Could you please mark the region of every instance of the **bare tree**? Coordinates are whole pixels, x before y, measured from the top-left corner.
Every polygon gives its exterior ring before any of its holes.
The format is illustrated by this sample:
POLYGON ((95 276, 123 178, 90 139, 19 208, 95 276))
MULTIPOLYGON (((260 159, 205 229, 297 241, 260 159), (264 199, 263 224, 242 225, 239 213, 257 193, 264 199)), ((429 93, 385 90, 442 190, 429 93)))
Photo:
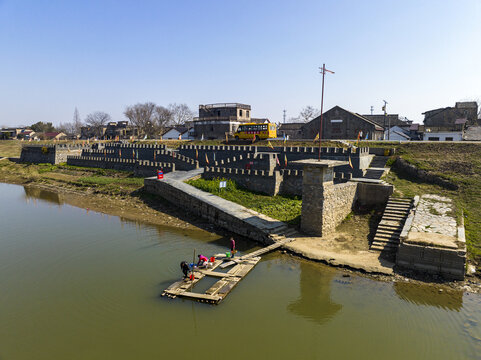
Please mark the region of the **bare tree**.
POLYGON ((81 131, 81 127, 84 125, 81 119, 77 108, 75 108, 72 125, 73 129, 73 133, 76 135, 80 135, 81 131))
POLYGON ((75 127, 74 127, 73 123, 69 122, 65 122, 67 123, 59 123, 59 125, 55 127, 57 131, 62 132, 68 135, 76 135, 75 127))
POLYGON ((162 106, 158 106, 155 108, 155 112, 153 117, 154 123, 159 133, 163 133, 165 130, 172 122, 173 117, 173 113, 168 109, 162 106))
POLYGON ((124 112, 124 115, 129 119, 132 124, 138 128, 139 135, 146 135, 151 138, 156 132, 156 128, 154 120, 154 116, 156 108, 155 104, 151 102, 147 102, 145 103, 139 103, 132 106, 128 106, 124 112))
POLYGON ((192 121, 194 113, 193 112, 186 104, 178 104, 174 103, 168 105, 168 109, 171 111, 172 115, 172 121, 173 125, 184 125, 187 121, 192 121))
POLYGON ((320 115, 320 111, 315 108, 311 106, 307 106, 303 108, 300 113, 299 116, 301 122, 308 122, 317 117, 320 115))
POLYGON ((95 129, 95 131, 97 134, 99 138, 103 136, 103 132, 102 130, 105 125, 109 122, 111 121, 111 119, 110 115, 104 112, 98 111, 87 115, 85 121, 87 125, 95 129))

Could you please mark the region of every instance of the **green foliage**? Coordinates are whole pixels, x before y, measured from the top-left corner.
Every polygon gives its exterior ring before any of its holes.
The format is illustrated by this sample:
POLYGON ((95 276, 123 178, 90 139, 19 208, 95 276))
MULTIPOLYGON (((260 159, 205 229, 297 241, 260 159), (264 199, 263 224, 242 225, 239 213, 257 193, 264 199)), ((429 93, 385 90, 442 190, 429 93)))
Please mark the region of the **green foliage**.
POLYGON ((41 121, 31 125, 30 128, 34 131, 38 133, 50 132, 54 132, 55 130, 55 128, 51 122, 44 123, 41 121))
POLYGON ((187 181, 187 183, 199 189, 216 195, 230 201, 234 202, 268 216, 291 224, 298 224, 300 221, 301 208, 302 202, 298 197, 276 196, 270 196, 252 192, 238 186, 234 181, 219 178, 212 180, 199 179, 187 181), (219 186, 220 181, 226 181, 226 188, 220 189, 219 186))
POLYGON ((57 169, 57 166, 52 164, 46 163, 42 164, 38 164, 37 166, 37 170, 39 174, 44 173, 51 172, 57 169))

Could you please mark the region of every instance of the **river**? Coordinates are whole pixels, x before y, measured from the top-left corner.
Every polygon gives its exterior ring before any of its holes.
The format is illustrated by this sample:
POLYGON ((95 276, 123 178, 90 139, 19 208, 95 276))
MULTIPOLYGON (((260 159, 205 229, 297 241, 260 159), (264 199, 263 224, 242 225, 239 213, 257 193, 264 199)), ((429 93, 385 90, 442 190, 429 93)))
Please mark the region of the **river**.
MULTIPOLYGON (((277 252, 266 256, 219 306, 161 297, 162 290, 181 277, 179 261, 192 259, 194 249, 207 255, 226 251, 228 240, 217 235, 199 231, 186 231, 132 222, 65 204, 60 194, 16 185, 0 184, 0 360, 85 359, 216 359, 220 358, 241 359, 479 359, 481 352, 481 296, 453 290, 440 291, 434 286, 382 282, 355 275, 344 277, 341 271, 277 252)), ((242 252, 250 251, 256 245, 249 242, 238 242, 242 252)), ((211 284, 200 282, 195 291, 201 291, 211 284)))

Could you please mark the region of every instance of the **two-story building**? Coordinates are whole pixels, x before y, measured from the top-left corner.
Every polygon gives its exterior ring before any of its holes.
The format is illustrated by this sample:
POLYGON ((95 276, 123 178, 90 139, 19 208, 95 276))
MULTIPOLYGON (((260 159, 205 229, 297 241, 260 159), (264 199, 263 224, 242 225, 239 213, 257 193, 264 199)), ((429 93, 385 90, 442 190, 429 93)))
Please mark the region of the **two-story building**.
POLYGON ((198 139, 212 139, 223 138, 227 135, 233 135, 240 124, 251 122, 251 106, 249 105, 237 103, 215 103, 217 104, 199 105, 199 116, 194 119, 193 124, 195 137, 198 139))

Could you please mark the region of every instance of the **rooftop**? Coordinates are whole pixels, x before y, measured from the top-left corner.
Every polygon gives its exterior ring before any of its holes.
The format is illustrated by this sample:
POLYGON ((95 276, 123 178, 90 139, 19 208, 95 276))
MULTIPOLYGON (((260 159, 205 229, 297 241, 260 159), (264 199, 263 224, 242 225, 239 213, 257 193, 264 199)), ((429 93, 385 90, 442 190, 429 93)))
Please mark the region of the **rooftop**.
POLYGON ((246 104, 236 103, 213 103, 215 104, 211 104, 199 105, 199 109, 205 109, 224 108, 232 108, 232 107, 244 109, 249 110, 251 109, 251 106, 246 104))

